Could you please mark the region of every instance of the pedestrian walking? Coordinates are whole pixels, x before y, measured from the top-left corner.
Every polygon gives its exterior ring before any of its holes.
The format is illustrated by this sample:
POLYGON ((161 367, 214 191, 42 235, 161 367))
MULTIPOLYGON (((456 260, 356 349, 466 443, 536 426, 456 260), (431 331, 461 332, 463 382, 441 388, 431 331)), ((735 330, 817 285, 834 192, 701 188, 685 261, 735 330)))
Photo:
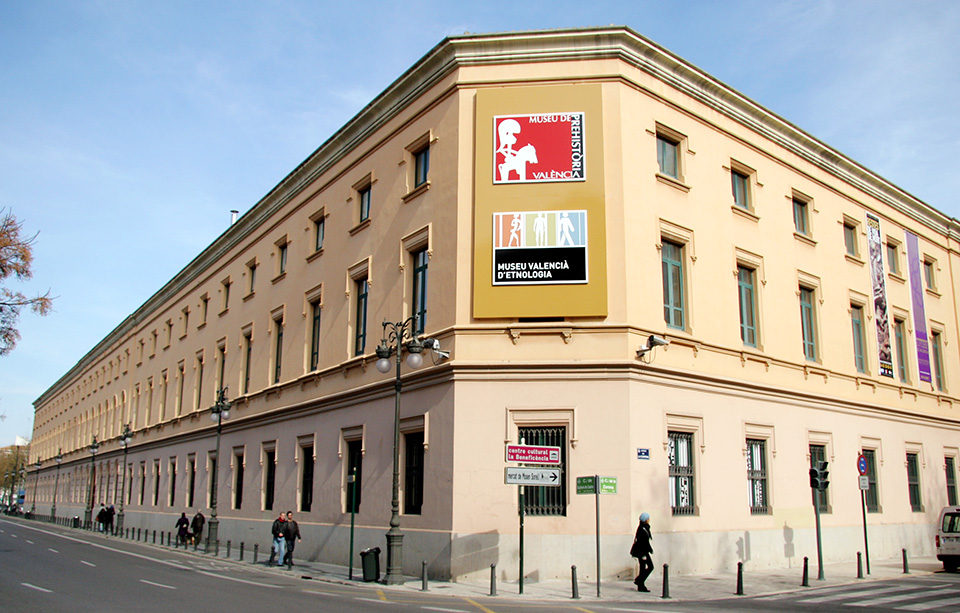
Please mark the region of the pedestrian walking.
POLYGON ((301 540, 301 536, 297 522, 293 518, 292 511, 288 511, 286 515, 286 519, 284 528, 284 532, 286 551, 284 562, 290 570, 293 565, 293 552, 295 547, 295 543, 301 540))
POLYGON ((271 529, 271 533, 273 541, 270 558, 267 565, 272 567, 275 563, 280 564, 284 561, 286 540, 284 535, 285 529, 285 514, 281 511, 278 517, 273 523, 271 529))
POLYGON ((645 585, 646 580, 652 572, 654 567, 651 556, 653 549, 651 544, 652 536, 649 523, 650 515, 644 511, 640 516, 638 526, 633 544, 630 551, 630 555, 638 559, 639 563, 639 572, 634 581, 639 592, 647 592, 651 591, 645 585))
POLYGON ((205 523, 205 517, 199 508, 197 512, 193 518, 191 524, 191 529, 195 542, 201 542, 205 523))
POLYGON ((175 525, 178 531, 178 539, 185 547, 189 534, 190 520, 186 517, 186 513, 182 511, 181 517, 177 521, 175 525))
POLYGON ((96 530, 99 532, 103 532, 104 527, 106 523, 107 517, 107 511, 104 505, 102 503, 100 509, 98 512, 96 518, 96 530))
POLYGON ((106 530, 107 534, 113 534, 114 526, 114 519, 116 512, 114 505, 110 505, 107 510, 106 517, 106 530))

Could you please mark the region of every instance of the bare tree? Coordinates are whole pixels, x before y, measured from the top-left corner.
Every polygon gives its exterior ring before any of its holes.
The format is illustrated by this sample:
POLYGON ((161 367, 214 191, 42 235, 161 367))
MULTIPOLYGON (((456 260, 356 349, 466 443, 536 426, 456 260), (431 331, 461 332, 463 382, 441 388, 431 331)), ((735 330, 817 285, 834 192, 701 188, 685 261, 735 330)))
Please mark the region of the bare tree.
MULTIPOLYGON (((33 245, 37 235, 24 239, 21 234, 23 224, 9 211, 0 208, 0 284, 12 275, 20 282, 32 277, 33 245)), ((42 295, 28 297, 22 293, 13 291, 5 287, 0 287, 0 356, 5 356, 12 351, 21 337, 17 327, 21 310, 25 307, 40 315, 47 315, 52 307, 52 299, 49 291, 42 295)))

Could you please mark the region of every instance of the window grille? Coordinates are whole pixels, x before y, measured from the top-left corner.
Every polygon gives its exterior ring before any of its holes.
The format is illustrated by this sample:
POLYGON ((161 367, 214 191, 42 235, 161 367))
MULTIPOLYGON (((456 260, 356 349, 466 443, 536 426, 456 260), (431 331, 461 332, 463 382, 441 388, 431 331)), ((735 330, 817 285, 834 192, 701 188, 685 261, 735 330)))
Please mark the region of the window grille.
POLYGON ((695 514, 694 489, 694 468, 692 459, 693 439, 693 433, 673 432, 668 432, 668 449, 670 492, 670 502, 673 515, 691 515, 695 514))
POLYGON ((763 515, 769 513, 767 494, 767 476, 765 456, 766 441, 747 439, 747 472, 749 485, 748 498, 750 509, 752 515, 763 515))
POLYGON ((525 445, 552 446, 560 448, 560 465, 555 468, 561 469, 560 487, 534 486, 525 486, 524 514, 534 516, 566 516, 567 489, 566 482, 566 425, 556 427, 524 427, 518 428, 518 437, 525 445))

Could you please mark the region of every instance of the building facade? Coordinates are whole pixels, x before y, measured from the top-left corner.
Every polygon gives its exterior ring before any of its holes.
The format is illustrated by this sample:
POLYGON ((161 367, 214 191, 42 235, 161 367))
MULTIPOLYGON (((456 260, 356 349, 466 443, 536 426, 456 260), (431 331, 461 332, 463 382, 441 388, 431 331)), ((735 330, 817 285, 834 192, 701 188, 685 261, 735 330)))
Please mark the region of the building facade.
POLYGON ((412 575, 426 559, 433 577, 483 577, 493 562, 506 580, 518 577, 520 487, 505 484, 506 444, 559 446, 559 487, 526 487, 524 557, 528 577, 564 577, 573 563, 585 577, 595 576, 595 499, 577 492, 577 476, 615 476, 617 493, 600 497, 604 576, 633 576, 629 548, 640 511, 651 513, 658 559, 682 573, 730 569, 740 560, 755 567, 794 567, 816 552, 810 465, 828 461, 831 483, 821 504, 826 560, 851 559, 863 546, 861 503, 866 506, 872 556, 931 553, 938 508, 955 501, 960 424, 956 295, 958 223, 628 28, 614 27, 451 37, 436 46, 257 203, 38 399, 30 465, 40 459, 38 512, 80 516, 89 503, 124 504, 126 527, 168 530, 183 510, 209 509, 215 470, 221 538, 267 546, 270 521, 278 510, 295 510, 305 539, 297 555, 347 565, 352 510, 356 510, 356 549, 383 544, 392 511, 395 379, 373 368, 384 322, 412 321, 420 338, 436 339, 450 359, 428 351, 421 369, 403 368, 399 425, 400 505, 404 569, 412 575), (217 456, 211 411, 222 388, 233 404, 217 456), (869 489, 861 494, 857 460, 863 454, 869 489), (126 423, 134 433, 126 450, 119 441, 126 423))

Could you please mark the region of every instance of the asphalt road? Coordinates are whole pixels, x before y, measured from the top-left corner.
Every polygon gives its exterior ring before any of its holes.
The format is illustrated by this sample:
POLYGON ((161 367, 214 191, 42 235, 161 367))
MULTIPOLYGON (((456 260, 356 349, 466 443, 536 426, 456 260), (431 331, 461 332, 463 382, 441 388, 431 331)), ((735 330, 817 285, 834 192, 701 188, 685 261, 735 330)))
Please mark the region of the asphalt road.
POLYGON ((938 573, 930 576, 861 583, 768 596, 694 602, 628 602, 538 601, 506 597, 474 598, 442 593, 440 589, 426 593, 386 589, 374 584, 346 584, 305 580, 293 572, 289 574, 155 547, 131 541, 116 539, 41 524, 0 519, 0 610, 49 613, 85 611, 160 611, 167 613, 184 610, 244 612, 249 611, 391 612, 492 613, 593 613, 671 611, 679 613, 740 610, 777 611, 960 611, 960 574, 938 573))

